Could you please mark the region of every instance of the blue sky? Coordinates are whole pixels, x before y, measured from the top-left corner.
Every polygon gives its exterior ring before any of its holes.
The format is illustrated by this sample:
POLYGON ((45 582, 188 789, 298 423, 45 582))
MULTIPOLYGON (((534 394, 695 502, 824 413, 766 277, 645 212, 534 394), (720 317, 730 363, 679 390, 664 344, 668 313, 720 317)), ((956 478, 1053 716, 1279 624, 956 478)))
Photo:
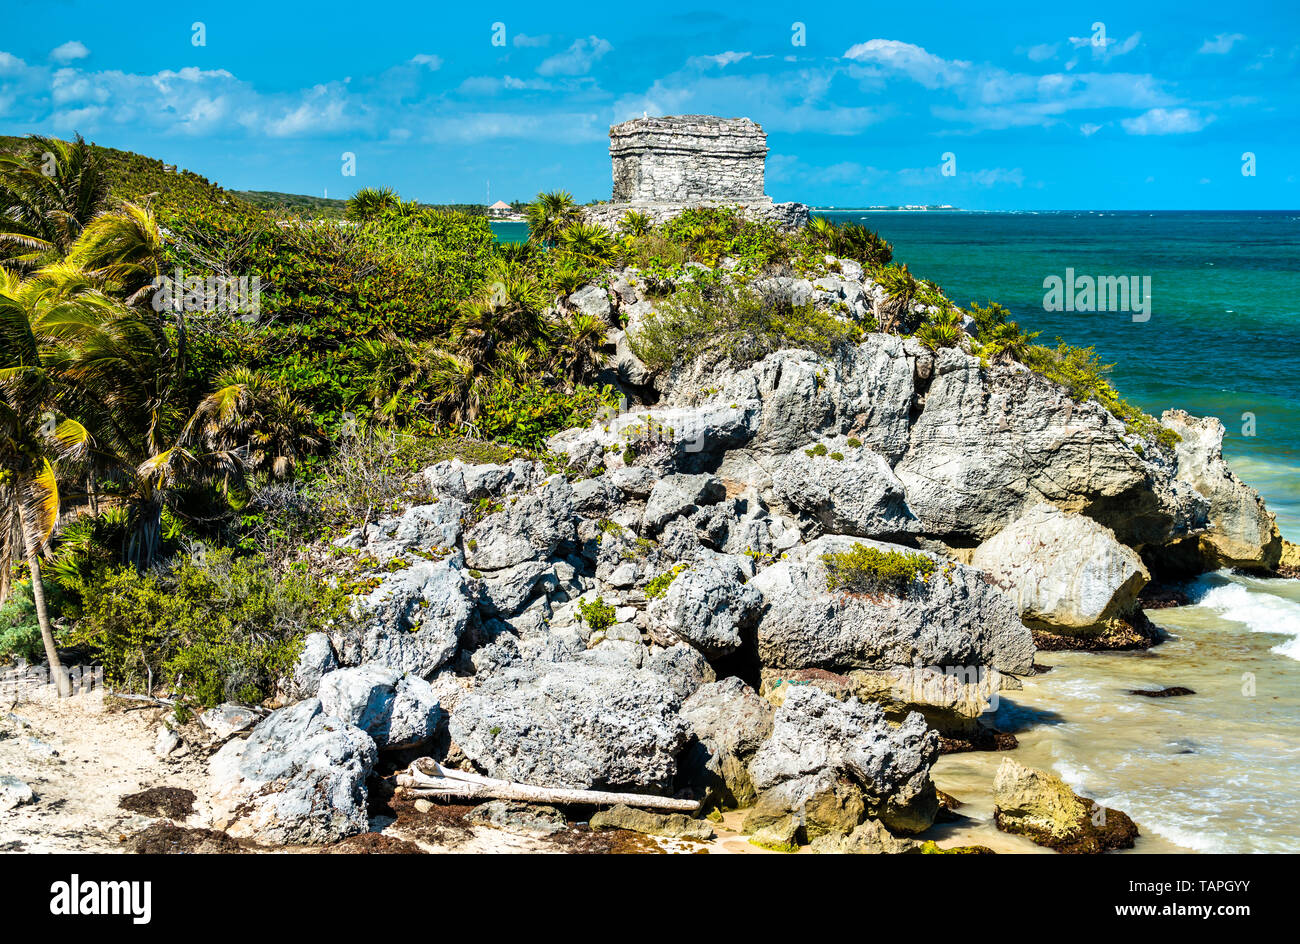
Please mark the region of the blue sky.
POLYGON ((580 199, 609 198, 608 125, 641 114, 705 113, 754 118, 769 132, 768 192, 776 198, 825 205, 948 203, 975 209, 1116 208, 1300 208, 1300 3, 1290 2, 956 3, 745 3, 701 7, 671 3, 583 5, 378 3, 93 3, 11 0, 10 29, 0 36, 0 132, 70 134, 159 157, 231 187, 346 196, 363 185, 392 185, 408 198, 445 202, 527 199, 541 189, 567 188, 580 199), (355 154, 355 177, 342 175, 344 152, 355 154), (1254 155, 1255 175, 1241 173, 1246 152, 1254 155))

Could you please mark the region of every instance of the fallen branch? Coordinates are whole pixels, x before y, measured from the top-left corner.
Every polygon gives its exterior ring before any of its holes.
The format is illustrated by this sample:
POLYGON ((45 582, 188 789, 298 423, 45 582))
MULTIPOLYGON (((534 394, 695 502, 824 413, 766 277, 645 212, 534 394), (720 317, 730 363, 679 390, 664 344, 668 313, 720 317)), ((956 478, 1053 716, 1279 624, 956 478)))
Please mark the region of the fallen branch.
POLYGON ((545 787, 511 782, 444 767, 429 758, 421 758, 396 777, 397 784, 413 795, 467 798, 493 798, 545 804, 626 805, 646 808, 690 812, 698 811, 700 804, 696 801, 631 793, 545 787), (431 773, 419 768, 421 764, 433 769, 431 773))

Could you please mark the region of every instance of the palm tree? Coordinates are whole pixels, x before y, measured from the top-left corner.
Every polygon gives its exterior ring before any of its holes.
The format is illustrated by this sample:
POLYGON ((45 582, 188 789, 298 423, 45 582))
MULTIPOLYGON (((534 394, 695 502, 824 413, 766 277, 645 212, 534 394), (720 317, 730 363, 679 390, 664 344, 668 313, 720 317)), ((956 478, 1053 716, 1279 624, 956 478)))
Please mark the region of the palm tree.
POLYGON ((83 298, 59 298, 34 281, 21 281, 17 275, 0 267, 0 510, 0 567, 6 572, 0 593, 8 593, 8 576, 21 541, 32 582, 32 594, 47 659, 61 696, 70 694, 69 683, 63 672, 47 608, 41 572, 40 554, 46 548, 57 524, 60 502, 55 461, 84 459, 92 440, 86 427, 58 412, 55 381, 46 365, 41 339, 46 317, 82 317, 83 298))
POLYGON ((628 211, 620 223, 620 230, 624 235, 635 237, 644 235, 651 230, 653 223, 650 215, 637 211, 628 211))
POLYGON ((558 238, 560 231, 577 218, 580 212, 571 194, 566 191, 554 191, 547 193, 539 193, 535 200, 526 207, 525 215, 529 228, 529 241, 539 243, 553 245, 558 238))
POLYGON ((201 401, 187 425, 183 438, 203 447, 208 454, 234 453, 241 457, 243 470, 275 479, 285 479, 291 476, 300 458, 321 445, 320 431, 309 408, 295 398, 281 385, 246 367, 237 367, 218 377, 215 391, 201 401))
POLYGON ((164 505, 173 501, 178 490, 191 483, 216 480, 226 482, 244 470, 238 450, 214 436, 211 416, 196 421, 187 416, 183 403, 186 352, 184 328, 169 335, 161 318, 149 308, 129 309, 95 291, 78 288, 81 308, 53 311, 42 320, 42 330, 54 343, 46 357, 47 367, 60 385, 60 398, 68 412, 79 417, 94 439, 89 458, 95 469, 119 483, 131 509, 123 556, 141 569, 151 565, 161 548, 161 519, 164 505))
POLYGON ((580 312, 571 314, 561 322, 558 330, 559 338, 555 348, 554 357, 559 370, 573 382, 577 383, 587 378, 606 362, 606 358, 600 351, 606 342, 608 326, 598 317, 580 312))
POLYGON ((543 313, 547 306, 546 294, 539 284, 521 267, 505 265, 490 273, 484 286, 477 295, 461 304, 458 316, 452 327, 452 340, 460 354, 487 368, 492 364, 498 346, 514 341, 533 345, 546 339, 548 325, 543 313))
POLYGON ((159 273, 164 245, 162 234, 152 208, 125 201, 119 210, 102 213, 87 224, 68 253, 68 261, 99 281, 105 290, 123 296, 130 305, 137 304, 145 298, 159 273))
POLYGON ((17 156, 0 156, 0 257, 8 260, 11 266, 28 271, 65 256, 85 226, 104 209, 110 195, 110 185, 91 146, 78 134, 72 143, 43 136, 31 136, 23 153, 17 156))
POLYGON ((605 265, 612 259, 614 248, 608 231, 598 225, 578 220, 569 224, 559 231, 557 239, 559 248, 581 261, 593 265, 605 265))
POLYGON ((378 218, 386 211, 396 208, 402 203, 396 192, 390 187, 377 188, 369 187, 357 191, 347 202, 346 213, 348 219, 363 222, 378 218))

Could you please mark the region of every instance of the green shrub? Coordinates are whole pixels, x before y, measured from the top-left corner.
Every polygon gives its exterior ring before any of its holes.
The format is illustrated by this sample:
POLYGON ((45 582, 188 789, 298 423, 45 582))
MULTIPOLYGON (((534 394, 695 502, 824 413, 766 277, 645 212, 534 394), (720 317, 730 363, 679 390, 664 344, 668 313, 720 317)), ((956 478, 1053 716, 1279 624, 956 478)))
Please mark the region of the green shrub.
POLYGON ((648 581, 644 591, 647 600, 652 600, 664 595, 675 578, 686 569, 686 565, 680 564, 648 581))
POLYGON ((823 444, 819 443, 812 447, 804 450, 806 455, 811 458, 814 458, 824 456, 828 454, 828 448, 823 444))
POLYGON ((843 590, 854 593, 890 593, 903 596, 917 579, 926 580, 935 571, 935 561, 924 554, 898 551, 884 551, 858 543, 846 552, 835 552, 821 555, 827 570, 827 590, 843 590))
POLYGON ((11 596, 0 609, 0 662, 16 659, 21 659, 29 663, 36 663, 45 659, 40 629, 31 592, 30 581, 13 584, 11 596))
POLYGON ((345 594, 302 572, 273 572, 260 557, 235 558, 229 549, 208 550, 201 559, 183 558, 169 571, 141 573, 131 568, 108 568, 86 593, 83 615, 72 635, 73 642, 87 646, 104 667, 107 681, 119 690, 143 692, 149 678, 204 706, 229 701, 254 704, 274 695, 277 680, 290 671, 299 652, 302 637, 346 616, 345 594))
POLYGON ((826 356, 841 346, 861 339, 862 329, 815 310, 812 305, 794 307, 785 299, 763 293, 742 284, 704 280, 680 287, 629 340, 635 354, 650 367, 662 370, 681 360, 687 360, 709 352, 739 367, 748 365, 781 348, 803 348, 826 356))
POLYGON ((600 596, 593 600, 580 601, 578 605, 579 612, 578 617, 580 621, 585 621, 593 632, 599 632, 607 629, 615 623, 615 608, 605 603, 600 596))

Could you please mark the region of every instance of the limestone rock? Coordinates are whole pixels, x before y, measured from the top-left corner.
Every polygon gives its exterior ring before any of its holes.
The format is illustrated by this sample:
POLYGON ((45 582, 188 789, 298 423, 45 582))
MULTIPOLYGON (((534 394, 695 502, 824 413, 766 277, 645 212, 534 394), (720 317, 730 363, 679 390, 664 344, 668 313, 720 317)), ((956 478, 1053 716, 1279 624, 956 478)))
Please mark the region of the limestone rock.
POLYGON ((657 674, 625 664, 527 662, 507 668, 485 679, 474 691, 462 697, 450 721, 451 736, 467 756, 491 776, 535 785, 592 789, 667 790, 676 770, 676 759, 689 735, 677 712, 681 699, 657 674))
POLYGON ((1268 511, 1256 490, 1244 484, 1230 469, 1222 456, 1222 442, 1225 431, 1221 422, 1214 417, 1196 418, 1181 410, 1168 410, 1162 416, 1162 423, 1182 437, 1175 447, 1178 479, 1187 483, 1209 501, 1209 530, 1197 539, 1205 570, 1226 567, 1273 569, 1281 559, 1282 539, 1273 514, 1268 511))
POLYGON ((809 851, 818 854, 858 854, 891 855, 915 852, 921 847, 921 843, 912 839, 894 836, 877 820, 866 820, 846 835, 831 833, 822 835, 810 844, 809 851))
POLYGON ((287 686, 291 697, 298 700, 315 696, 319 688, 321 677, 337 668, 338 662, 328 636, 324 633, 316 632, 304 637, 302 649, 296 662, 287 686))
POLYGON ((809 444, 809 449, 798 449, 783 458, 770 472, 774 497, 788 508, 805 513, 817 519, 828 533, 873 536, 900 534, 916 530, 916 520, 907 507, 903 486, 884 458, 863 446, 853 447, 834 439, 829 447, 825 443, 809 444))
POLYGON ((35 801, 35 796, 29 785, 18 777, 6 774, 0 776, 0 812, 5 812, 35 801))
POLYGON ((261 720, 262 715, 248 707, 227 703, 204 711, 199 717, 199 722, 217 738, 223 740, 251 728, 261 720))
POLYGON ((647 611, 652 637, 666 641, 681 639, 698 648, 706 657, 713 659, 735 652, 742 644, 742 630, 751 625, 763 601, 762 595, 746 583, 747 570, 736 558, 718 555, 689 565, 673 579, 661 596, 649 602, 647 611))
POLYGON ((643 533, 652 536, 658 534, 669 520, 693 511, 700 506, 713 504, 725 497, 725 488, 716 476, 704 474, 694 475, 674 474, 665 477, 656 482, 648 498, 643 517, 643 533))
POLYGON ((378 757, 373 739, 362 730, 324 713, 319 699, 310 699, 274 712, 256 727, 246 740, 230 740, 212 757, 209 770, 216 828, 224 828, 233 836, 273 844, 322 844, 336 841, 368 829, 365 781, 378 757))
POLYGON ((561 475, 551 477, 535 492, 507 502, 502 511, 490 515, 473 527, 465 536, 465 557, 467 566, 480 570, 500 570, 534 560, 542 560, 553 554, 562 543, 575 541, 576 535, 573 518, 572 489, 561 475))
POLYGON ((567 830, 567 823, 562 813, 554 807, 509 800, 491 800, 476 807, 467 815, 466 820, 471 823, 515 832, 538 835, 552 835, 567 830))
POLYGON ((475 609, 465 578, 453 558, 439 561, 419 561, 407 568, 387 575, 379 586, 353 606, 363 621, 361 630, 340 633, 333 639, 341 661, 347 666, 376 661, 396 670, 427 676, 451 659, 475 609))
POLYGON ((987 666, 1021 675, 1032 668, 1034 648, 1030 630, 1022 624, 1010 601, 970 567, 942 560, 927 583, 914 586, 905 597, 859 595, 827 590, 824 554, 850 550, 856 542, 886 550, 911 553, 910 549, 840 536, 826 536, 799 547, 782 560, 763 570, 749 583, 764 596, 764 611, 758 622, 758 653, 765 667, 794 669, 821 668, 840 672, 855 668, 884 669, 899 665, 947 666, 987 666))
POLYGON ((715 795, 722 807, 739 808, 752 803, 756 793, 748 768, 748 762, 772 733, 774 708, 737 677, 730 678, 702 686, 683 703, 681 714, 697 740, 685 765, 691 768, 689 780, 701 783, 706 793, 715 795))
POLYGON ((1151 577, 1138 554, 1116 540, 1112 531, 1082 515, 1066 513, 1049 504, 1039 504, 975 549, 971 565, 990 574, 1015 601, 1023 621, 1060 631, 1081 633, 1102 630, 1109 621, 1132 612, 1138 594, 1151 577))
POLYGON ((759 797, 744 822, 747 833, 794 815, 801 819, 800 840, 807 843, 826 833, 850 833, 868 814, 896 831, 914 833, 929 827, 938 811, 938 800, 929 771, 939 752, 938 735, 928 729, 919 714, 912 714, 896 729, 886 722, 882 708, 850 699, 843 703, 813 687, 797 687, 775 713, 773 733, 750 762, 749 771, 759 797))
POLYGON ((688 699, 703 686, 716 681, 716 675, 711 665, 699 650, 689 644, 678 644, 659 649, 645 661, 645 668, 656 673, 683 699, 688 699))
POLYGON ((1120 848, 1131 848, 1139 831, 1128 816, 1118 811, 1103 808, 1079 796, 1056 775, 1022 765, 1008 757, 1004 757, 996 773, 994 784, 995 824, 1003 831, 1026 836, 1037 843, 1066 853, 1098 853, 1120 848))
POLYGON ((424 679, 375 664, 368 664, 356 668, 342 669, 325 676, 321 683, 319 697, 324 712, 362 729, 373 738, 379 749, 398 749, 414 747, 427 742, 435 736, 442 720, 442 713, 434 690, 424 679))
POLYGON ((657 813, 620 804, 593 814, 590 820, 590 826, 593 830, 612 829, 623 829, 644 834, 701 841, 707 841, 713 837, 714 831, 707 821, 692 818, 683 814, 657 813))

